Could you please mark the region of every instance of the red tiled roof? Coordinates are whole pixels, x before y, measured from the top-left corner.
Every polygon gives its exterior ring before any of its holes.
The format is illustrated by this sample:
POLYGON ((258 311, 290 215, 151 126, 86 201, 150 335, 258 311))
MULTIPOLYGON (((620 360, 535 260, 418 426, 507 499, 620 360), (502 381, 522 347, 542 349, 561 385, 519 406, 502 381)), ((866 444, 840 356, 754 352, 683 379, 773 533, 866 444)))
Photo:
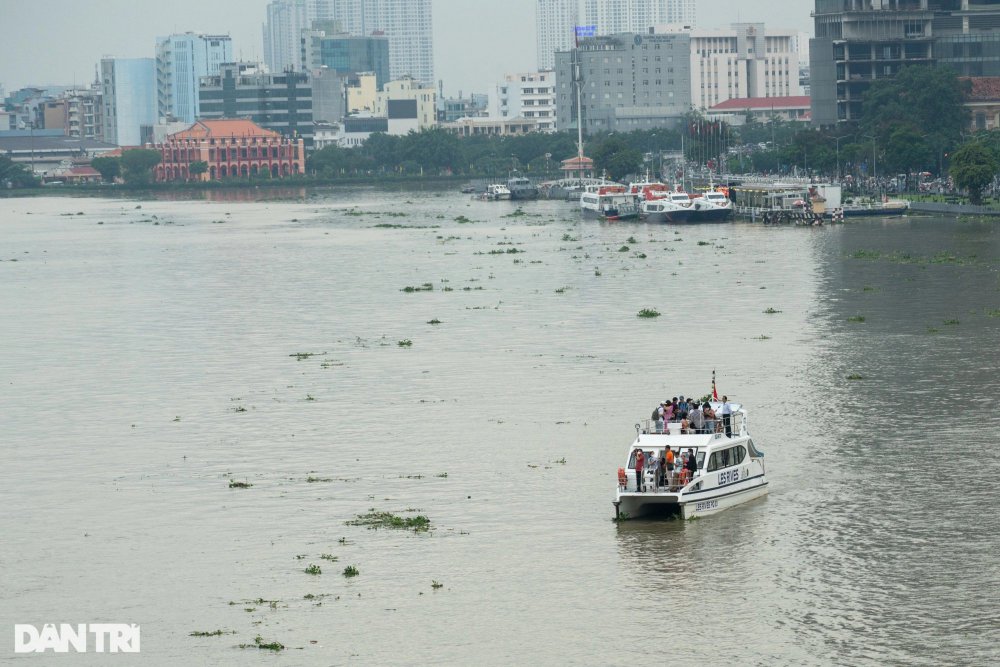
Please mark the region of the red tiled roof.
POLYGON ((201 139, 219 137, 280 137, 279 133, 261 127, 249 119, 222 119, 220 120, 199 120, 186 130, 170 135, 168 139, 201 139))
POLYGON ((710 111, 734 111, 782 109, 807 108, 811 107, 811 96, 787 96, 785 97, 742 98, 731 99, 711 107, 710 111))
POLYGON ((971 89, 967 95, 967 99, 971 101, 981 101, 1000 100, 1000 77, 963 77, 962 80, 971 82, 971 89))
POLYGON ((581 158, 579 157, 573 157, 561 162, 563 169, 570 168, 576 169, 581 167, 588 168, 593 167, 593 159, 586 157, 581 158))
POLYGON ((75 166, 66 171, 67 174, 77 176, 100 176, 100 172, 90 166, 75 166))

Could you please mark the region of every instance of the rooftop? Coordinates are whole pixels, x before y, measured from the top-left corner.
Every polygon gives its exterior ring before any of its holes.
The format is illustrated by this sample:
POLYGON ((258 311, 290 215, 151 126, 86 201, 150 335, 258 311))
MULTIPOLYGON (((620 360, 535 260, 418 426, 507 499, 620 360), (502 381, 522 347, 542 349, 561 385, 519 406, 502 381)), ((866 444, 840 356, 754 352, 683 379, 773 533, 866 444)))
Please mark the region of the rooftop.
POLYGON ((183 131, 169 135, 168 139, 174 140, 243 137, 281 137, 279 133, 261 127, 249 119, 220 119, 218 120, 199 120, 183 131))
POLYGON ((731 99, 711 107, 711 111, 767 110, 772 109, 777 110, 790 109, 809 108, 811 104, 811 96, 787 96, 783 97, 743 98, 731 99))
POLYGON ((962 79, 971 82, 971 88, 967 95, 968 101, 991 101, 1000 100, 1000 77, 966 77, 962 79))

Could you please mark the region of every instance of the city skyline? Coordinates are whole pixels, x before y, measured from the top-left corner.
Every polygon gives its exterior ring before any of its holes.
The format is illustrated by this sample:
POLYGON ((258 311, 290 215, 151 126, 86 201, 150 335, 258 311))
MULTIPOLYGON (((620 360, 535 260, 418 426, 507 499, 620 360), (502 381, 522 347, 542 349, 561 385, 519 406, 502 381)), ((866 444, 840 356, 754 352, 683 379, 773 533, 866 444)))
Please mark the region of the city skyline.
MULTIPOLYGON (((0 27, 0 83, 8 92, 29 85, 85 85, 94 80, 95 68, 104 55, 126 58, 154 57, 156 38, 186 31, 231 35, 235 59, 264 61, 262 31, 268 0, 194 2, 190 0, 176 0, 168 6, 139 4, 120 0, 105 0, 99 22, 94 17, 93 6, 64 0, 38 0, 28 3, 0 0, 6 19, 0 27), (81 29, 92 24, 101 26, 101 31, 81 29)), ((433 0, 435 80, 443 80, 446 96, 486 91, 506 73, 536 70, 535 0, 510 0, 502 5, 468 0, 433 0)), ((698 0, 699 25, 703 28, 724 27, 736 21, 763 21, 771 27, 812 32, 810 15, 811 4, 793 0, 698 0)))

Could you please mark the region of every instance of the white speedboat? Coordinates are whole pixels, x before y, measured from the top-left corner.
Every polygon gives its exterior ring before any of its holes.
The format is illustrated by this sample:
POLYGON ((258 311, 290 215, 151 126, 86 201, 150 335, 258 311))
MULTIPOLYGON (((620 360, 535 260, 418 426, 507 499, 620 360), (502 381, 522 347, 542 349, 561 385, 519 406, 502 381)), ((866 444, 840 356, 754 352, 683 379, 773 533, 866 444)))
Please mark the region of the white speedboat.
POLYGON ((503 184, 488 184, 485 193, 479 195, 481 199, 489 201, 506 200, 511 200, 511 193, 508 187, 503 184))
POLYGON ((615 503, 616 519, 630 519, 656 514, 677 514, 686 519, 711 515, 731 507, 765 495, 767 491, 763 453, 756 448, 747 430, 747 412, 738 404, 730 403, 732 411, 728 434, 721 415, 722 403, 712 403, 712 408, 719 416, 711 432, 682 432, 688 424, 679 422, 665 423, 648 421, 636 425, 637 436, 629 449, 625 466, 618 471, 618 486, 615 503), (684 460, 690 451, 697 461, 697 470, 692 474, 684 469, 684 460), (674 452, 675 470, 670 474, 664 466, 667 448, 674 452), (636 470, 637 452, 643 450, 645 462, 640 470, 636 470))
POLYGON ((602 186, 589 189, 580 195, 580 207, 583 214, 605 220, 618 220, 634 218, 638 218, 638 209, 634 197, 625 186, 619 185, 615 186, 602 186))
POLYGON ((640 212, 641 217, 652 223, 685 223, 690 221, 693 211, 690 206, 690 199, 686 193, 675 193, 669 187, 662 184, 651 184, 642 188, 638 193, 640 212))
POLYGON ((694 212, 692 222, 723 222, 730 218, 733 212, 733 203, 726 193, 714 190, 692 197, 691 206, 694 212))

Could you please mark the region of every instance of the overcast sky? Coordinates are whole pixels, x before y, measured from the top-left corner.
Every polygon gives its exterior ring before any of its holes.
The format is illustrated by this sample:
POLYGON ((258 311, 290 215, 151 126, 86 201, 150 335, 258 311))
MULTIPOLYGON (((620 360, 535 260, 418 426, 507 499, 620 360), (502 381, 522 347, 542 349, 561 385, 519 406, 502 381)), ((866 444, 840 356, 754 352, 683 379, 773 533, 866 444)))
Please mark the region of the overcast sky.
MULTIPOLYGON (((262 25, 269 0, 23 0, 0 0, 0 83, 8 92, 27 85, 80 84, 93 80, 95 65, 104 54, 125 57, 153 57, 156 36, 185 31, 231 34, 236 56, 255 61, 262 58, 262 25)), ((444 80, 446 96, 486 91, 507 72, 530 71, 536 67, 534 0, 433 0, 435 65, 435 78, 444 80)), ((763 21, 771 27, 813 32, 809 14, 814 4, 808 0, 697 0, 699 27, 723 27, 735 21, 763 21)))

